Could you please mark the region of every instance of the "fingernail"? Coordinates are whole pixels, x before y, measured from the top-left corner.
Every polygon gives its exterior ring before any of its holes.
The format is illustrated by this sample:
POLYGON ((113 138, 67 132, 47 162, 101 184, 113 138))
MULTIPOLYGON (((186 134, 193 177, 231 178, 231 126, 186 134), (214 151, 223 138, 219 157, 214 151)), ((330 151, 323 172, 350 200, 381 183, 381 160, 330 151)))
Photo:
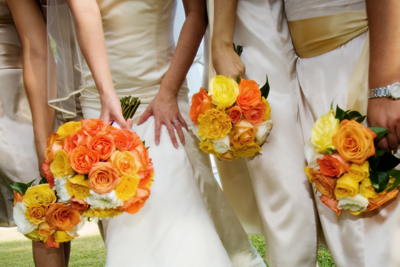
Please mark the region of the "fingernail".
POLYGON ((159 140, 156 140, 155 143, 157 147, 159 144, 159 140))
POLYGON ((178 148, 178 143, 174 143, 174 146, 177 150, 178 148))

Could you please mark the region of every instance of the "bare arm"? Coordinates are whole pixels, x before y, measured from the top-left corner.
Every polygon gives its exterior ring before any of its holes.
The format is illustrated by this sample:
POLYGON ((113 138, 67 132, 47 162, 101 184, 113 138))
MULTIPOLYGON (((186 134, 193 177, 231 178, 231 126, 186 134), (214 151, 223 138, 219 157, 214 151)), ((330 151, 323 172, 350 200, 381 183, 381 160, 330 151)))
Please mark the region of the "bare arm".
POLYGON ((160 131, 163 124, 167 127, 173 144, 177 149, 178 145, 174 131, 174 126, 177 131, 182 144, 184 144, 184 138, 182 130, 182 126, 187 128, 186 123, 180 113, 177 102, 177 96, 180 87, 186 76, 189 69, 192 64, 207 26, 207 16, 205 0, 183 0, 186 15, 186 19, 182 28, 175 52, 170 66, 161 84, 160 89, 156 97, 148 107, 140 119, 139 124, 143 123, 151 116, 155 116, 155 141, 157 145, 160 140, 160 131))
POLYGON ((45 159, 46 141, 48 136, 52 133, 54 116, 54 110, 47 105, 47 39, 45 22, 41 11, 34 0, 20 0, 20 1, 6 0, 10 9, 21 40, 23 51, 23 74, 25 87, 32 114, 33 125, 36 148, 41 175, 44 176, 41 166, 45 159))
MULTIPOLYGON (((376 88, 386 86, 395 82, 400 82, 400 1, 396 0, 386 0, 382 1, 366 0, 370 35, 370 55, 369 78, 369 88, 376 88)), ((382 126, 392 131, 378 143, 378 147, 388 150, 396 150, 400 142, 400 100, 392 100, 387 98, 369 99, 368 108, 368 117, 369 123, 373 126, 382 126)))
POLYGON ((212 60, 216 73, 236 79, 239 74, 244 75, 245 71, 245 66, 238 55, 235 52, 233 48, 233 38, 236 16, 236 11, 238 3, 238 0, 214 0, 214 26, 212 38, 212 60))
POLYGON ((100 118, 101 119, 107 122, 115 121, 123 128, 128 128, 128 125, 122 116, 122 112, 119 100, 116 94, 113 83, 109 66, 105 41, 100 11, 96 1, 94 0, 66 0, 74 17, 75 21, 77 36, 80 47, 87 63, 91 71, 98 90, 100 95, 102 106, 100 118))

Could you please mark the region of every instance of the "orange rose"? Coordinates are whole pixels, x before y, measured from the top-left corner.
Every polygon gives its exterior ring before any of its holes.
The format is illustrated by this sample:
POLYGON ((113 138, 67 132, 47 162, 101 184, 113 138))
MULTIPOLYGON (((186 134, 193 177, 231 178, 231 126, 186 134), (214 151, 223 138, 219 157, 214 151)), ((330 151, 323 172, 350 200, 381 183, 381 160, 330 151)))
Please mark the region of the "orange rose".
POLYGON ((53 175, 50 170, 50 164, 45 161, 45 162, 42 163, 42 168, 46 179, 51 189, 52 188, 53 188, 55 184, 54 183, 54 179, 53 175))
POLYGON ((266 106, 263 102, 259 102, 256 106, 250 108, 244 111, 244 115, 246 119, 254 125, 258 126, 259 125, 263 122, 263 118, 266 110, 266 106))
POLYGON ((54 142, 58 140, 59 136, 56 132, 54 132, 47 138, 47 142, 46 147, 50 147, 52 146, 54 142))
POLYGON ((127 129, 122 129, 124 130, 117 130, 112 132, 111 134, 113 138, 116 149, 130 151, 134 149, 134 148, 142 143, 138 135, 135 133, 127 129))
POLYGON ((390 200, 394 198, 398 195, 398 189, 395 189, 385 194, 373 199, 369 198, 368 200, 370 204, 368 206, 366 211, 371 211, 379 207, 390 200))
POLYGON ((235 124, 233 129, 232 130, 229 134, 229 139, 232 144, 236 147, 238 147, 243 146, 241 145, 247 146, 251 145, 254 141, 255 137, 255 135, 257 132, 257 128, 253 127, 253 126, 249 121, 245 120, 241 120, 239 123, 235 124))
POLYGON ((104 122, 98 119, 85 119, 87 120, 82 120, 82 128, 85 133, 93 137, 94 136, 100 132, 101 132, 105 124, 104 122))
POLYGON ((124 204, 122 207, 118 207, 117 209, 121 209, 128 213, 133 214, 139 212, 146 202, 150 195, 150 190, 146 188, 139 187, 137 190, 136 195, 130 199, 124 202, 124 204))
POLYGON ((25 213, 25 217, 32 223, 35 224, 39 224, 45 221, 46 215, 48 209, 45 205, 37 204, 33 204, 28 208, 27 209, 25 213))
POLYGON ((119 176, 124 176, 124 175, 128 176, 138 172, 140 170, 144 170, 144 168, 140 160, 135 157, 132 152, 126 151, 115 151, 112 155, 109 161, 112 165, 113 168, 115 169, 119 176))
POLYGON ((75 171, 80 174, 88 174, 92 168, 95 163, 99 162, 99 157, 97 153, 85 147, 77 147, 71 151, 68 156, 71 167, 75 171))
POLYGON ((59 248, 59 242, 56 242, 54 237, 53 235, 49 235, 49 236, 45 244, 45 248, 59 248))
POLYGON ((195 125, 198 125, 198 117, 199 115, 204 113, 206 110, 211 109, 211 98, 203 88, 201 88, 199 92, 199 93, 194 94, 192 98, 192 105, 191 103, 189 118, 193 121, 195 125))
POLYGON ((375 133, 361 124, 353 120, 343 120, 340 125, 339 131, 332 138, 333 143, 339 153, 345 160, 361 165, 370 157, 375 155, 374 139, 377 135, 375 133))
POLYGON ((89 207, 88 202, 87 204, 84 200, 73 197, 71 200, 71 207, 76 210, 80 212, 82 215, 83 211, 84 211, 88 209, 89 207))
POLYGON ((104 124, 102 131, 106 133, 111 134, 116 131, 120 131, 121 130, 113 126, 106 124, 104 124))
POLYGON ((67 231, 71 231, 74 226, 81 222, 80 216, 79 212, 71 207, 71 206, 64 203, 55 203, 50 205, 46 215, 46 221, 49 225, 51 227, 57 230, 67 231))
POLYGON ((94 164, 89 174, 89 187, 95 192, 99 194, 109 193, 120 183, 120 179, 116 171, 109 162, 100 162, 95 164, 94 164))
POLYGON ((54 160, 55 156, 57 153, 62 147, 62 142, 60 141, 55 141, 51 146, 47 147, 46 151, 45 152, 45 160, 47 163, 51 163, 54 160))
POLYGON ((315 183, 315 187, 322 195, 326 195, 328 198, 335 199, 334 191, 335 187, 336 180, 337 179, 326 176, 320 171, 310 168, 309 171, 310 175, 312 176, 311 181, 315 183))
POLYGON ((143 144, 139 144, 132 152, 133 156, 141 163, 142 168, 139 169, 139 172, 142 171, 148 170, 150 165, 151 165, 152 168, 151 159, 150 160, 149 155, 148 151, 144 145, 143 144))
POLYGON ((230 109, 229 116, 229 117, 232 123, 238 123, 241 119, 243 115, 242 109, 238 106, 234 106, 230 109))
POLYGON ((14 197, 14 205, 15 207, 16 203, 21 202, 23 202, 23 196, 25 196, 15 191, 13 191, 14 197))
POLYGON ((78 137, 76 141, 76 146, 81 146, 88 147, 88 143, 89 144, 92 137, 88 134, 82 129, 80 129, 77 133, 78 137))
POLYGON ((317 162, 320 167, 321 172, 325 175, 327 176, 336 177, 340 177, 343 173, 348 172, 350 168, 350 164, 343 159, 338 153, 334 153, 331 155, 327 154, 320 158, 317 158, 317 162))
POLYGON ((55 231, 55 230, 51 228, 49 224, 46 222, 41 223, 38 227, 38 232, 40 236, 46 237, 52 235, 55 231))
POLYGON ((115 144, 114 144, 112 135, 105 133, 97 133, 90 141, 88 147, 97 154, 99 155, 100 160, 108 160, 116 149, 115 144))
POLYGON ((339 215, 341 214, 341 210, 339 209, 338 208, 338 200, 336 199, 329 198, 328 196, 324 195, 320 197, 320 200, 331 209, 337 213, 339 215))
POLYGON ((73 149, 77 147, 77 144, 79 136, 77 132, 76 132, 69 135, 63 140, 62 145, 62 149, 66 151, 68 153, 73 150, 73 149))
POLYGON ((239 85, 239 94, 236 101, 237 105, 240 106, 243 110, 247 110, 251 107, 255 107, 261 100, 261 92, 258 85, 255 81, 242 79, 239 85))
POLYGON ((231 161, 237 158, 233 155, 233 154, 231 150, 227 151, 226 153, 222 154, 220 158, 221 158, 222 160, 231 161))

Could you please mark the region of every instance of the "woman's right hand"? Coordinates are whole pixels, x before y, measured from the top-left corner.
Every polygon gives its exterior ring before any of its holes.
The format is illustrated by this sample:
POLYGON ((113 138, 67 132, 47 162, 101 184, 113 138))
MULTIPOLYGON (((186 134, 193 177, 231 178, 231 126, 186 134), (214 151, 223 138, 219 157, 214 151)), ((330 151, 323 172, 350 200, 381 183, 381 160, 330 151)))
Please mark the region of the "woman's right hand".
POLYGON ((212 62, 215 70, 217 74, 226 76, 236 80, 238 76, 244 77, 245 73, 245 66, 239 56, 235 51, 233 47, 233 44, 229 45, 219 45, 215 44, 212 51, 212 62))
POLYGON ((109 95, 101 96, 101 110, 100 119, 109 124, 115 121, 121 128, 122 129, 131 129, 132 127, 132 119, 125 120, 122 114, 122 110, 120 101, 114 90, 108 90, 112 92, 109 95))

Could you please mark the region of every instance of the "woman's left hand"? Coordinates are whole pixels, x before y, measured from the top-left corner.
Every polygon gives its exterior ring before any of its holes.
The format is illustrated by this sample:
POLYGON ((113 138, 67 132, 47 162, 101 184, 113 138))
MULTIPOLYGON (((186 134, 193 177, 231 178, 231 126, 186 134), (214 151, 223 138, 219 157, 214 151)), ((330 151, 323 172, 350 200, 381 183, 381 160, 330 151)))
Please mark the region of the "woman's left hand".
POLYGON ((185 145, 185 140, 182 128, 183 126, 187 131, 188 129, 187 125, 180 112, 177 101, 177 98, 175 94, 167 91, 160 90, 159 92, 143 113, 137 125, 140 125, 144 123, 150 116, 154 116, 155 122, 155 144, 159 146, 162 125, 166 126, 170 136, 172 142, 175 148, 178 148, 178 143, 176 138, 174 129, 176 129, 180 140, 183 145, 185 145))

